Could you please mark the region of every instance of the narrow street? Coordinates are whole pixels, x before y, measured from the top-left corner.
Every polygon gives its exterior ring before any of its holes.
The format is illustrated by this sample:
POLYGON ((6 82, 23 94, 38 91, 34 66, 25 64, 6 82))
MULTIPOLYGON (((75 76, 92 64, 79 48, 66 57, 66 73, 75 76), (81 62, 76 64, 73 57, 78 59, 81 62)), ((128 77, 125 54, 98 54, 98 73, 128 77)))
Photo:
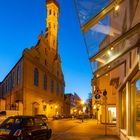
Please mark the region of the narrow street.
POLYGON ((97 125, 97 120, 84 120, 84 122, 83 122, 80 120, 65 119, 63 120, 59 120, 49 121, 49 125, 52 129, 53 130, 53 134, 51 140, 119 140, 116 135, 116 130, 115 126, 108 126, 107 129, 107 136, 104 135, 105 128, 104 125, 98 124, 97 125))

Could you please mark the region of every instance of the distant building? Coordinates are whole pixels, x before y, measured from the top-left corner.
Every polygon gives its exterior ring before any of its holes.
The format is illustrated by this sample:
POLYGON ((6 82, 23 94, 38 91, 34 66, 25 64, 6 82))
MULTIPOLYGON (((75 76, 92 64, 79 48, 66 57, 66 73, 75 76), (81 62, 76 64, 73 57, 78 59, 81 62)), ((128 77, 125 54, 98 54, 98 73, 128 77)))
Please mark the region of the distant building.
POLYGON ((75 93, 74 94, 70 93, 66 93, 64 96, 64 114, 69 114, 67 115, 72 114, 79 114, 82 110, 81 102, 81 98, 75 93))
POLYGON ((4 79, 0 85, 0 97, 5 99, 4 104, 6 110, 20 110, 25 115, 46 114, 49 118, 56 114, 63 114, 63 110, 64 92, 65 85, 64 78, 61 66, 61 60, 58 51, 58 28, 59 4, 54 0, 47 0, 46 3, 47 10, 46 29, 46 34, 41 33, 38 38, 38 42, 35 46, 30 49, 25 49, 22 56, 18 62, 17 62, 13 68, 4 79))

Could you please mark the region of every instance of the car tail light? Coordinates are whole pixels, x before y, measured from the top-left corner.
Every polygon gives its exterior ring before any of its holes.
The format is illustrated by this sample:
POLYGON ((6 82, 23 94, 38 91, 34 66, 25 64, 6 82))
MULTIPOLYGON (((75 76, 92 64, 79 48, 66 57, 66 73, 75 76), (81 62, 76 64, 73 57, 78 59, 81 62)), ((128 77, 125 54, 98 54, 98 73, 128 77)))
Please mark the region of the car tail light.
POLYGON ((20 136, 22 131, 23 130, 18 129, 18 131, 17 129, 13 136, 20 136))

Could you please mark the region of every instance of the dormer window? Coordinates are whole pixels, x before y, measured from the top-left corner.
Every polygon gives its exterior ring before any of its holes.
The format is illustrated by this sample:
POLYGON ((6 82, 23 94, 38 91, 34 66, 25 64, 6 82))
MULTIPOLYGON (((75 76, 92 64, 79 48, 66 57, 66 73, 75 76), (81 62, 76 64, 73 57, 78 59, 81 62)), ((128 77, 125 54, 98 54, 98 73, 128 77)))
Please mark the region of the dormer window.
POLYGON ((39 80, 39 73, 37 68, 35 68, 34 71, 34 85, 37 86, 38 86, 39 80))

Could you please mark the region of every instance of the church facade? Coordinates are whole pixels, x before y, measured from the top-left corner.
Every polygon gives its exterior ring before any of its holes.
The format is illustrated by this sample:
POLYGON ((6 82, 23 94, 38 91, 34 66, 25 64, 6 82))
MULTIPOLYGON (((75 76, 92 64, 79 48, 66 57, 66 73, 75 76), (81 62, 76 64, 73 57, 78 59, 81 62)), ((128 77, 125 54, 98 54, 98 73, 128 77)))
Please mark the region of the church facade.
POLYGON ((63 114, 64 95, 65 83, 63 74, 61 66, 61 59, 58 52, 58 24, 59 8, 59 4, 54 0, 47 0, 46 3, 47 12, 46 25, 46 31, 45 36, 42 32, 38 38, 38 42, 36 45, 29 49, 26 48, 23 52, 22 56, 17 63, 0 84, 0 110, 18 110, 22 112, 22 114, 26 115, 45 114, 49 117, 58 114, 63 114))

